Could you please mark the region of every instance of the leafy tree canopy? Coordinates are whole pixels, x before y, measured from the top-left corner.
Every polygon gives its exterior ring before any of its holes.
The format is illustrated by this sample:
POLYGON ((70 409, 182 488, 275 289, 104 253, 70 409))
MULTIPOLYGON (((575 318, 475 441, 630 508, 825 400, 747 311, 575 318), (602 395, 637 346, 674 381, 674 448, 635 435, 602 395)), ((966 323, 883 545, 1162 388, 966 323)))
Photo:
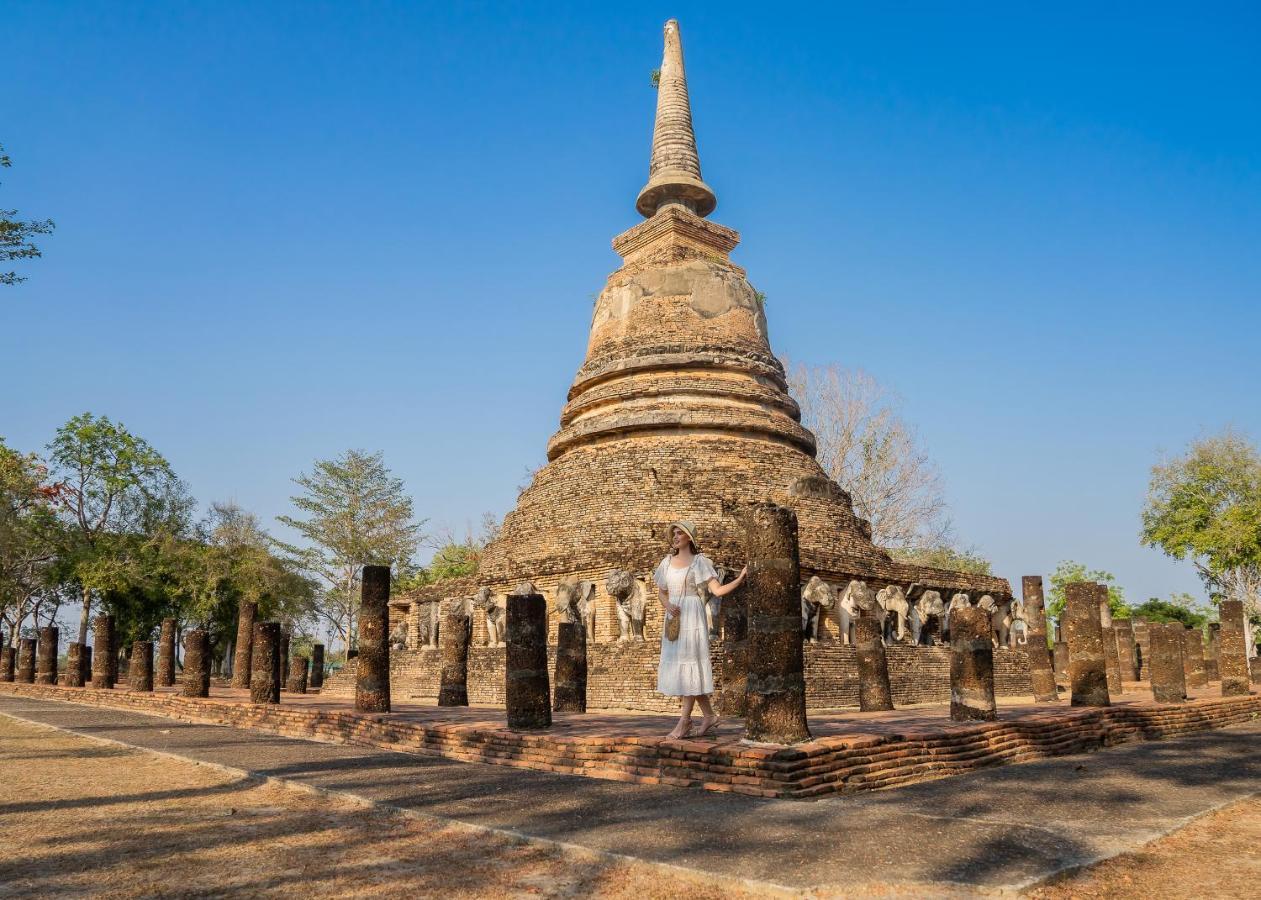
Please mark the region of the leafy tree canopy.
POLYGON ((1186 626, 1200 629, 1212 619, 1211 611, 1198 605, 1190 594, 1180 593, 1171 596, 1169 600, 1152 598, 1133 608, 1133 616, 1153 622, 1179 622, 1186 626))
POLYGON ((959 550, 948 546, 935 546, 933 547, 899 548, 888 551, 896 560, 922 566, 981 575, 992 575, 991 562, 974 549, 959 550))
POLYGON ((1113 574, 1102 570, 1092 570, 1080 563, 1073 561, 1061 561, 1050 577, 1050 585, 1047 608, 1049 616, 1058 620, 1062 614, 1066 600, 1066 586, 1074 582, 1091 582, 1104 584, 1107 588, 1109 608, 1113 616, 1119 618, 1128 618, 1131 614, 1130 608, 1124 601, 1123 589, 1118 585, 1113 574))
MULTIPOLYGON (((50 220, 35 220, 25 221, 15 218, 18 214, 16 210, 8 209, 0 209, 0 263, 41 257, 42 253, 31 240, 33 236, 50 234, 56 225, 50 220)), ((14 285, 26 280, 15 272, 0 272, 0 285, 14 285)), ((11 160, 0 145, 0 167, 7 168, 11 166, 11 160)))

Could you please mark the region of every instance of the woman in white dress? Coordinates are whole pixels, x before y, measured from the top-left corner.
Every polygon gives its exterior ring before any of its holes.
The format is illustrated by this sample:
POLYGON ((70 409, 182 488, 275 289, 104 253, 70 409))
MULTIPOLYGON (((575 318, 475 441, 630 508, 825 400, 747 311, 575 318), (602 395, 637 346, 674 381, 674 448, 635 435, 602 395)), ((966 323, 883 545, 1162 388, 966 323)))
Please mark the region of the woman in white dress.
POLYGON ((723 597, 738 588, 745 581, 747 566, 734 579, 725 585, 719 583, 716 570, 710 560, 697 550, 695 527, 689 522, 675 522, 670 525, 671 549, 657 568, 654 575, 666 621, 675 616, 681 617, 678 638, 672 641, 663 634, 658 676, 658 692, 683 698, 680 719, 668 736, 676 740, 690 735, 693 704, 699 705, 703 718, 697 738, 710 732, 719 721, 707 696, 714 691, 709 645, 709 632, 705 612, 698 590, 698 585, 705 585, 710 596, 723 597))

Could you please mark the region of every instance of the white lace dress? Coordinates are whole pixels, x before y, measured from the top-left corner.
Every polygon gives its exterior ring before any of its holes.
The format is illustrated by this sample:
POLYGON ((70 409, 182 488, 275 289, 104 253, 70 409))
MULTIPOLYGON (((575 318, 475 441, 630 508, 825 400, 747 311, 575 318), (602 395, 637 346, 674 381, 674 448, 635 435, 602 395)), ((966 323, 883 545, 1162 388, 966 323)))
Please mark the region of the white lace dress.
POLYGON ((670 602, 680 607, 680 632, 676 641, 669 641, 663 634, 658 674, 658 691, 669 696, 697 696, 710 694, 714 691, 709 645, 709 633, 704 608, 696 587, 718 576, 709 558, 697 553, 690 566, 676 568, 670 564, 675 558, 668 554, 653 575, 658 588, 668 591, 670 602))

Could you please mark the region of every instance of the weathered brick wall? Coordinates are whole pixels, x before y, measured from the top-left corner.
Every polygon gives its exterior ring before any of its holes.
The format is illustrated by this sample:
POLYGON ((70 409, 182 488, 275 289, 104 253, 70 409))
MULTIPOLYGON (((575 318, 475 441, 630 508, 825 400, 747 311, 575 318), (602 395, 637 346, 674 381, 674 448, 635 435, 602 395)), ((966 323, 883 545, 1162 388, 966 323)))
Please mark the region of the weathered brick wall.
MULTIPOLYGON (((642 711, 673 711, 679 702, 655 692, 659 645, 651 641, 619 644, 593 644, 588 647, 588 707, 595 709, 628 709, 642 711)), ((895 705, 949 702, 949 650, 945 647, 915 647, 895 645, 886 648, 895 705)), ((805 646, 807 705, 814 709, 858 706, 857 665, 854 648, 835 643, 823 643, 805 646)), ((391 681, 395 700, 437 700, 441 665, 437 649, 426 648, 391 654, 391 681)), ((472 647, 469 656, 468 691, 471 704, 504 704, 504 650, 500 648, 472 647)), ((1033 692, 1024 651, 1003 649, 995 652, 995 689, 998 696, 1027 696, 1033 692)), ((353 677, 345 674, 327 683, 324 694, 343 695, 353 691, 353 677)), ((721 641, 711 647, 717 689, 721 641)), ((555 647, 549 647, 549 667, 554 671, 555 647)))

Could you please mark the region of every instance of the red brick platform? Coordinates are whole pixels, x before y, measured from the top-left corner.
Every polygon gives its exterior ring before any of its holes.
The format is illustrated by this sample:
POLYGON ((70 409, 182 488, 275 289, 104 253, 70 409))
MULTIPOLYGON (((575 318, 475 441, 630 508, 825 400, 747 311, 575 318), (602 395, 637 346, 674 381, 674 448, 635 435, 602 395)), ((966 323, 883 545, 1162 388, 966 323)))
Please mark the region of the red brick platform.
POLYGON ((135 711, 188 721, 254 728, 284 735, 612 780, 736 792, 766 797, 801 798, 883 788, 964 773, 979 768, 1093 750, 1132 741, 1159 739, 1246 721, 1261 715, 1261 696, 1220 698, 1217 685, 1195 691, 1193 700, 1179 704, 1154 704, 1140 685, 1106 709, 1070 708, 1065 701, 1051 704, 1015 703, 1001 706, 997 723, 951 724, 945 706, 919 707, 887 713, 815 713, 809 718, 814 740, 790 747, 743 744, 740 722, 724 723, 712 739, 675 741, 659 737, 672 727, 673 717, 632 713, 557 714, 554 728, 544 732, 514 732, 505 728, 502 710, 488 707, 450 708, 401 703, 388 715, 356 714, 348 702, 311 695, 284 695, 280 706, 254 706, 245 691, 218 688, 210 699, 188 699, 168 691, 144 693, 2 683, 0 693, 135 711))

